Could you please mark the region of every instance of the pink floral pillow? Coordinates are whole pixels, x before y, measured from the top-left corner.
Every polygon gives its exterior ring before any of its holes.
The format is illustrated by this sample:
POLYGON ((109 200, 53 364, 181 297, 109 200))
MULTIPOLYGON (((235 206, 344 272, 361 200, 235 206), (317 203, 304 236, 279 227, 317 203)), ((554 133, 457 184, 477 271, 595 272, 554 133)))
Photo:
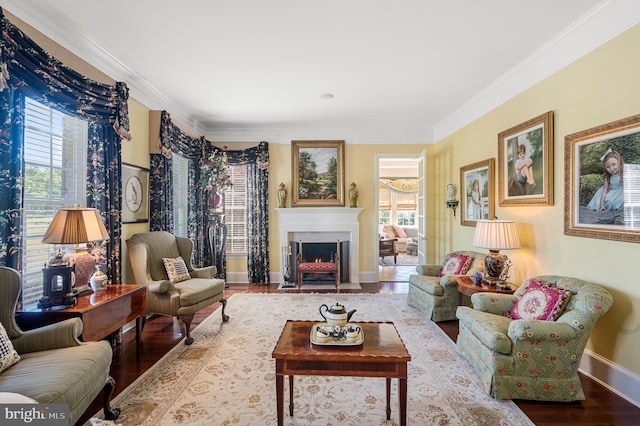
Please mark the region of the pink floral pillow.
POLYGON ((449 255, 448 259, 443 268, 440 274, 440 277, 444 276, 465 274, 468 271, 471 264, 472 258, 469 256, 454 253, 449 255))
POLYGON ((555 321, 562 313, 570 297, 570 291, 547 285, 534 280, 531 280, 529 285, 522 296, 514 305, 509 314, 510 319, 540 320, 555 321))

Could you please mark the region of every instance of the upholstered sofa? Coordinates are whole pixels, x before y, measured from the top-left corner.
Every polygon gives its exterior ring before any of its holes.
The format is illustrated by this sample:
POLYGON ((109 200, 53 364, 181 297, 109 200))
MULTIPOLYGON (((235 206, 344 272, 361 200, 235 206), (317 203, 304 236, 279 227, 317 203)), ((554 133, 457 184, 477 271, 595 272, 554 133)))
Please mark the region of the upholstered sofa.
POLYGON ((523 399, 553 401, 568 401, 581 400, 585 398, 577 371, 586 344, 597 319, 612 306, 612 297, 606 290, 595 284, 575 278, 556 276, 538 276, 525 281, 513 295, 484 293, 476 293, 471 298, 474 307, 460 307, 456 310, 459 321, 459 334, 457 340, 457 351, 469 361, 480 378, 485 391, 495 399, 523 399), (521 304, 526 300, 530 300, 529 311, 533 316, 543 311, 548 303, 557 303, 556 320, 511 319, 508 315, 519 317, 512 312, 517 302, 521 304), (570 292, 568 302, 560 303, 547 294, 543 299, 536 295, 544 284, 570 292), (531 285, 534 291, 527 291, 531 285))
POLYGON ((385 225, 382 230, 381 235, 380 233, 381 238, 389 239, 394 238, 396 239, 396 250, 402 253, 406 252, 407 244, 409 242, 417 242, 418 234, 418 229, 415 227, 392 225, 385 225))
POLYGON ((5 267, 0 267, 0 320, 13 348, 7 347, 3 337, 1 356, 9 355, 13 360, 2 365, 7 368, 0 373, 0 394, 4 395, 0 402, 10 402, 4 399, 7 395, 22 396, 21 402, 30 399, 42 404, 69 404, 69 424, 73 425, 83 414, 96 397, 104 390, 104 414, 106 419, 113 420, 119 415, 119 409, 110 407, 110 401, 114 386, 114 381, 109 375, 112 358, 112 349, 108 341, 92 342, 82 342, 78 339, 82 331, 82 321, 78 318, 70 319, 43 327, 27 331, 21 330, 15 320, 15 311, 21 288, 21 278, 18 271, 5 267), (19 361, 15 355, 15 351, 19 356, 19 361))
POLYGON ((429 264, 416 266, 417 274, 410 275, 407 303, 421 311, 434 322, 452 320, 456 319, 456 309, 458 305, 457 277, 461 275, 473 275, 477 272, 484 272, 484 262, 485 254, 473 251, 455 251, 446 255, 441 264, 429 264), (446 274, 442 276, 445 267, 464 256, 469 259, 467 267, 462 269, 460 274, 446 274))
POLYGON ((215 277, 217 270, 215 266, 200 268, 194 268, 191 263, 193 248, 193 243, 190 239, 178 237, 162 230, 135 234, 126 241, 129 255, 136 283, 143 284, 147 287, 147 293, 145 310, 143 314, 143 329, 147 315, 156 314, 174 316, 178 317, 185 325, 186 345, 193 344, 193 339, 190 333, 190 326, 196 312, 218 301, 222 304, 222 319, 225 323, 229 318, 225 313, 226 301, 224 294, 225 281, 215 277), (163 259, 176 259, 180 257, 188 274, 182 278, 174 277, 170 279, 163 259))

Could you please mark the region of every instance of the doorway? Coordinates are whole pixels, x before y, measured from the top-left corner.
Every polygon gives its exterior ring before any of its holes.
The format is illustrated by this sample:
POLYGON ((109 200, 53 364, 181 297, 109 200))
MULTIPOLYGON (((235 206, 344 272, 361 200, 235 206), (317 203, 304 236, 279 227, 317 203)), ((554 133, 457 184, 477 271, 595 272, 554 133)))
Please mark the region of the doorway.
POLYGON ((424 263, 426 246, 424 237, 425 221, 425 203, 424 177, 425 151, 418 153, 377 154, 375 159, 376 199, 375 205, 377 206, 374 226, 375 240, 382 240, 375 248, 377 263, 378 280, 387 282, 408 281, 409 275, 415 273, 415 266, 424 263), (390 239, 396 247, 397 256, 388 256, 390 239), (384 256, 380 256, 380 244, 386 248, 383 252, 384 256))

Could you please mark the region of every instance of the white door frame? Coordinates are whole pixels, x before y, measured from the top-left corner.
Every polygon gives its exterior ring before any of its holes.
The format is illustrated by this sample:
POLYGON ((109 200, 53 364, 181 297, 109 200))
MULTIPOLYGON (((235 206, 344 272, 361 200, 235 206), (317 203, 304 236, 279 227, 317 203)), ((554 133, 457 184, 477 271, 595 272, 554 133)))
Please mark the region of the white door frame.
MULTIPOLYGON (((425 221, 426 203, 425 181, 426 171, 426 149, 419 153, 376 153, 374 156, 374 180, 373 184, 376 189, 374 192, 375 196, 374 204, 375 208, 373 237, 373 241, 377 242, 379 238, 379 212, 378 208, 379 202, 379 192, 377 189, 379 186, 379 163, 380 159, 389 158, 402 158, 419 159, 422 167, 419 171, 419 192, 418 203, 423 203, 418 205, 418 213, 422 212, 423 217, 419 214, 416 219, 418 222, 419 233, 418 252, 419 257, 418 261, 421 265, 426 257, 426 240, 425 235, 426 225, 425 221)), ((374 276, 377 283, 379 280, 379 245, 374 243, 374 259, 375 271, 374 276)))

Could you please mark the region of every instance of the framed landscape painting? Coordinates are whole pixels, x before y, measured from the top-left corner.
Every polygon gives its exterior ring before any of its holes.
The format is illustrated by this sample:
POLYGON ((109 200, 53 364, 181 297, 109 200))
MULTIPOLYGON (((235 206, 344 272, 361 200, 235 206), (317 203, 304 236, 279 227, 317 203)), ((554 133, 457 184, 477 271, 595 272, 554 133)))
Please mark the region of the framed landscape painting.
POLYGON ((549 111, 502 132, 498 136, 498 182, 499 206, 553 205, 553 112, 549 111))
POLYGON ((640 115, 636 115, 569 135, 565 137, 565 235, 596 238, 632 242, 640 242, 640 115))
POLYGON ((292 141, 292 207, 311 206, 344 206, 344 141, 292 141))
POLYGON ((461 224, 465 226, 475 226, 478 219, 493 219, 495 215, 494 210, 494 159, 492 158, 478 162, 460 168, 461 196, 461 224))

